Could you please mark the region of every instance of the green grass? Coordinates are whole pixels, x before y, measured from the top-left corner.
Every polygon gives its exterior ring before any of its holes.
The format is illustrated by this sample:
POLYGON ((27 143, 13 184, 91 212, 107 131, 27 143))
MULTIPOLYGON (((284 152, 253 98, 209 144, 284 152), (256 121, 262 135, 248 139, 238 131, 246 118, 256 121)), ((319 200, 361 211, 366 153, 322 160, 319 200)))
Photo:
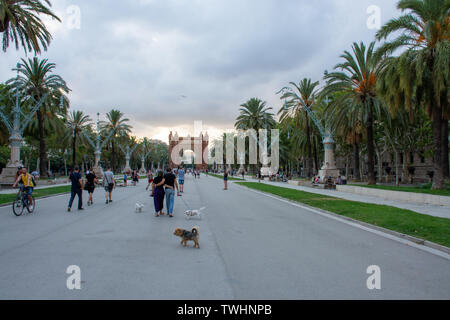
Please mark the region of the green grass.
POLYGON ((357 220, 377 226, 395 231, 450 247, 450 219, 435 217, 422 214, 412 211, 389 206, 358 202, 342 199, 286 188, 273 186, 265 184, 246 182, 237 183, 256 190, 273 194, 281 197, 308 205, 312 207, 318 208, 357 220))
POLYGON ((410 192, 417 193, 421 193, 442 196, 450 196, 450 184, 447 184, 445 190, 432 190, 431 188, 431 184, 429 184, 423 185, 419 187, 395 186, 389 186, 377 185, 375 186, 371 185, 367 185, 351 184, 354 186, 369 188, 375 189, 379 189, 393 191, 410 192))
MULTIPOLYGON (((71 187, 72 186, 69 185, 65 186, 59 186, 41 189, 36 189, 33 191, 33 195, 36 199, 39 198, 47 196, 66 193, 70 192, 71 187)), ((6 204, 11 203, 16 199, 17 193, 12 193, 14 194, 0 194, 0 204, 6 204)))
MULTIPOLYGON (((243 179, 241 178, 236 178, 229 175, 228 178, 229 181, 243 181, 243 179)), ((223 180, 224 179, 223 175, 219 175, 211 173, 209 173, 209 176, 212 176, 223 180)))

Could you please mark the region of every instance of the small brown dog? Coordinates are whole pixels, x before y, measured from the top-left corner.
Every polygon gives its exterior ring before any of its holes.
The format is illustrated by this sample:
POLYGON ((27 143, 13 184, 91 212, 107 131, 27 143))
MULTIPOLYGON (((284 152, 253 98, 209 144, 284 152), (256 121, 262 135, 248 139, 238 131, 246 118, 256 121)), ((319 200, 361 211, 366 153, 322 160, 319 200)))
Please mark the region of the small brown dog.
POLYGON ((176 228, 173 234, 182 238, 181 243, 182 244, 183 244, 185 248, 187 245, 187 241, 193 241, 194 243, 194 248, 200 248, 199 241, 198 242, 199 236, 199 227, 195 227, 191 230, 193 231, 188 231, 181 228, 176 228))

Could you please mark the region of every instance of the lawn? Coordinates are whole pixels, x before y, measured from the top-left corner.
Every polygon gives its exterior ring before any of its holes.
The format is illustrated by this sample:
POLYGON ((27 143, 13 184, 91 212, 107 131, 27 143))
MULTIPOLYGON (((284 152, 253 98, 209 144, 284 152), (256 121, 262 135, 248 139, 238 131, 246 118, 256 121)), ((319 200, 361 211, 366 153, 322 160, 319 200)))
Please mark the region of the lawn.
POLYGON ((265 184, 246 182, 237 183, 256 190, 273 194, 281 197, 308 205, 312 207, 318 208, 370 224, 388 229, 450 247, 450 219, 435 217, 422 214, 412 211, 389 206, 358 202, 326 196, 297 190, 288 188, 278 187, 265 184))
MULTIPOLYGON (((229 175, 228 178, 229 181, 243 181, 243 179, 241 178, 236 178, 229 175)), ((224 179, 223 175, 214 174, 212 173, 207 174, 209 175, 223 180, 224 179)))
MULTIPOLYGON (((62 194, 70 192, 71 187, 72 186, 69 185, 65 186, 59 186, 41 189, 35 189, 33 193, 33 195, 36 199, 42 197, 53 195, 62 194)), ((14 194, 0 194, 0 204, 5 204, 12 203, 16 198, 17 193, 12 193, 14 194)))
POLYGON ((431 184, 429 184, 423 185, 419 187, 395 186, 388 186, 378 185, 374 186, 370 185, 366 185, 352 184, 352 186, 355 186, 369 188, 386 190, 393 191, 409 192, 418 193, 422 193, 435 195, 442 196, 450 196, 450 184, 448 184, 447 183, 446 190, 432 190, 431 188, 431 184))

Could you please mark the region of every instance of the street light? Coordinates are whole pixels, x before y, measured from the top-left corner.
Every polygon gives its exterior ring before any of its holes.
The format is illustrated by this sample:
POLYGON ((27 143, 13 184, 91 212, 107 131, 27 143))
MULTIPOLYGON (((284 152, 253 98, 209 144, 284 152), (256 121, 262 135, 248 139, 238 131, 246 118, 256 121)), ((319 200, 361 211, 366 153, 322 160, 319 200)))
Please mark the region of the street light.
POLYGON ((16 99, 15 105, 13 109, 13 119, 12 123, 10 120, 4 113, 5 106, 0 106, 0 117, 10 133, 10 159, 6 167, 2 170, 2 174, 0 176, 0 183, 5 184, 10 184, 14 183, 17 170, 18 167, 23 165, 20 159, 20 152, 23 145, 23 133, 26 128, 33 118, 34 115, 44 102, 47 99, 48 93, 44 94, 38 103, 33 97, 29 97, 36 103, 31 109, 30 113, 24 114, 21 107, 19 81, 19 74, 22 66, 18 63, 16 68, 17 72, 16 89, 15 95, 16 99), (24 120, 20 120, 22 116, 24 120))

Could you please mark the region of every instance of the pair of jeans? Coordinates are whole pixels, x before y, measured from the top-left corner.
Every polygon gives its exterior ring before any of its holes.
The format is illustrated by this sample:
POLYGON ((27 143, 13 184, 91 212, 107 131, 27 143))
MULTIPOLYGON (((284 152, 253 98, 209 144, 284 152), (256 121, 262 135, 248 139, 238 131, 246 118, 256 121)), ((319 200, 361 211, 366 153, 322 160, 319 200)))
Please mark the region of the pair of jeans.
POLYGON ((82 190, 80 189, 74 189, 76 190, 71 190, 71 195, 69 203, 69 208, 71 208, 75 197, 77 194, 78 198, 78 209, 81 209, 82 207, 82 190))
POLYGON ((173 213, 174 201, 175 192, 173 189, 167 188, 165 191, 166 200, 166 204, 168 212, 168 214, 172 214, 173 213))

